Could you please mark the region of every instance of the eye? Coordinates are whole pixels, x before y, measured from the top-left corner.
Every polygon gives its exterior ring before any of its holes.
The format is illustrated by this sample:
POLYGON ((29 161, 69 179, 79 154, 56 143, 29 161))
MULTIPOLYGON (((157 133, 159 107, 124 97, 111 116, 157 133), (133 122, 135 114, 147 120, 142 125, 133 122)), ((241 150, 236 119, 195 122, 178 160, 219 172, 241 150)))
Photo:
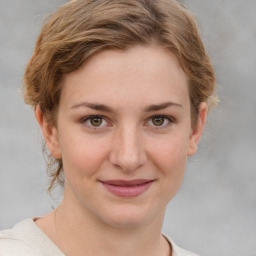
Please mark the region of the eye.
POLYGON ((103 127, 108 125, 108 122, 105 120, 103 116, 99 116, 95 115, 96 116, 91 116, 87 117, 82 120, 82 123, 84 123, 88 126, 92 128, 103 127))
POLYGON ((158 127, 165 127, 169 125, 169 124, 174 122, 174 119, 172 117, 160 115, 155 116, 151 117, 151 118, 148 123, 150 125, 158 127))
POLYGON ((90 124, 91 125, 97 127, 101 125, 103 122, 103 121, 102 117, 92 117, 88 120, 90 124))
POLYGON ((163 125, 165 121, 164 117, 160 117, 156 116, 158 117, 153 117, 152 119, 152 123, 156 126, 162 126, 163 125))

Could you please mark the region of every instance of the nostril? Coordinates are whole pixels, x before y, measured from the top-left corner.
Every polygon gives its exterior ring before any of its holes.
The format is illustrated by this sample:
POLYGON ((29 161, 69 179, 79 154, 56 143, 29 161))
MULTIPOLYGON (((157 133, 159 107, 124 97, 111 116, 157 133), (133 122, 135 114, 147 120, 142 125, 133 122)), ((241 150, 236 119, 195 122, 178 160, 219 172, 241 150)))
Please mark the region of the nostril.
POLYGON ((146 161, 146 157, 144 153, 142 152, 132 152, 132 154, 120 151, 116 151, 111 153, 110 160, 111 164, 120 169, 127 172, 136 170, 138 168, 144 165, 146 161))
POLYGON ((145 163, 147 158, 145 152, 144 148, 141 135, 137 129, 136 125, 131 127, 131 123, 126 123, 126 125, 123 125, 117 132, 112 140, 110 156, 110 160, 111 164, 120 169, 127 172, 135 170, 140 167, 145 163))

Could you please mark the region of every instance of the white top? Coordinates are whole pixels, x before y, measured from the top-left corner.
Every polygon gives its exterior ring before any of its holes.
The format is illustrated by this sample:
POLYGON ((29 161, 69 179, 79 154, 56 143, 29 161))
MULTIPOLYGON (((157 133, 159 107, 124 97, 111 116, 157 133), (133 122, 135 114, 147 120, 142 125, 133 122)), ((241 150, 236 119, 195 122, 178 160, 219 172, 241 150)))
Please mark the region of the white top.
MULTIPOLYGON (((65 256, 57 247, 45 233, 36 225, 33 219, 26 219, 21 222, 17 224, 11 229, 5 230, 0 232, 0 256, 65 256)), ((172 256, 199 256, 183 249, 179 248, 170 238, 165 236, 168 240, 172 246, 173 251, 172 256)))

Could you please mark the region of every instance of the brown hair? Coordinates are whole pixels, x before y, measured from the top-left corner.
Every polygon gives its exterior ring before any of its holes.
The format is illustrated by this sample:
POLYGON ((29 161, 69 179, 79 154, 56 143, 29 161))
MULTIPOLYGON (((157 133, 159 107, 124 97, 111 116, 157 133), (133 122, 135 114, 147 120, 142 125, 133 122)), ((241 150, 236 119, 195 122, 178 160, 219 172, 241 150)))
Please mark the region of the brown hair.
MULTIPOLYGON (((157 44, 175 54, 189 79, 189 85, 193 119, 196 119, 199 104, 206 101, 210 105, 216 102, 215 89, 215 75, 208 55, 201 40, 194 16, 182 5, 174 0, 73 0, 62 7, 50 17, 44 26, 38 39, 34 53, 26 69, 24 82, 25 86, 25 102, 35 107, 39 105, 48 120, 54 122, 53 113, 59 103, 61 91, 61 79, 63 75, 76 70, 83 65, 90 56, 105 49, 117 49, 124 50, 138 44, 146 45, 151 44, 157 44)), ((49 189, 56 183, 64 183, 61 178, 62 170, 62 160, 52 161, 49 155, 48 167, 53 166, 50 175, 52 179, 49 189)))

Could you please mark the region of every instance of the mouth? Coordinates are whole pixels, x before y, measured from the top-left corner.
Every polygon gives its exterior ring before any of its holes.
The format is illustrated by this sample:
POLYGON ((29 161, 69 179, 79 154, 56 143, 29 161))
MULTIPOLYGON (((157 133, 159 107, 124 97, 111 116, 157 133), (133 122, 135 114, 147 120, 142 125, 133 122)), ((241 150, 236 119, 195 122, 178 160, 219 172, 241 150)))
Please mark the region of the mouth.
POLYGON ((100 181, 103 186, 111 193, 120 197, 124 197, 127 198, 132 197, 136 197, 142 194, 146 191, 148 190, 155 180, 141 179, 135 179, 137 180, 132 180, 128 181, 124 180, 110 180, 100 181))

